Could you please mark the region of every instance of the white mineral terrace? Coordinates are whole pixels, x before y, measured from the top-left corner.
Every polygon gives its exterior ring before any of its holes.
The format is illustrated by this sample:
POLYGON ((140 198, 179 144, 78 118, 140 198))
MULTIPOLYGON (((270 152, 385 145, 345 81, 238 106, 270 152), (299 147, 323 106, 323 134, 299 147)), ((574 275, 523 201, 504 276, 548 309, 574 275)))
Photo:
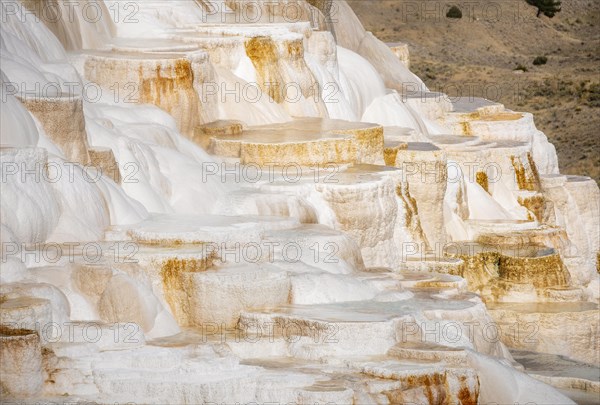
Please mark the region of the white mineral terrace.
POLYGON ((115 0, 1 0, 1 140, 0 399, 2 403, 275 404, 546 404, 597 403, 600 395, 600 277, 600 191, 593 179, 559 174, 555 149, 535 126, 533 116, 484 99, 450 99, 432 92, 410 71, 407 45, 382 43, 365 30, 344 0, 184 0, 123 2, 115 0), (295 21, 289 20, 286 7, 295 7, 295 21), (47 18, 52 11, 63 18, 47 18))

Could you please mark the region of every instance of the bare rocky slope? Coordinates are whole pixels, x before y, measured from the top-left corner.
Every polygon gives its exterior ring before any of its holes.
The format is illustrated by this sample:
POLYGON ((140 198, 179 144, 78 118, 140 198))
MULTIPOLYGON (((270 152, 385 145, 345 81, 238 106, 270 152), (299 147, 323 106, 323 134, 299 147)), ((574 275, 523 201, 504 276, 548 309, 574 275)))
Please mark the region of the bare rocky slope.
POLYGON ((526 4, 525 0, 484 0, 465 2, 422 0, 350 0, 349 2, 367 29, 386 42, 408 42, 411 53, 411 69, 424 80, 431 90, 444 92, 451 96, 471 94, 504 103, 509 109, 534 112, 538 129, 545 132, 557 148, 561 173, 591 176, 600 183, 600 51, 600 2, 596 0, 575 0, 563 1, 562 11, 552 19, 546 17, 536 18, 536 9, 526 4), (460 19, 448 19, 445 14, 451 5, 457 5, 464 16, 460 19), (537 56, 547 56, 547 64, 536 66, 532 63, 537 56))

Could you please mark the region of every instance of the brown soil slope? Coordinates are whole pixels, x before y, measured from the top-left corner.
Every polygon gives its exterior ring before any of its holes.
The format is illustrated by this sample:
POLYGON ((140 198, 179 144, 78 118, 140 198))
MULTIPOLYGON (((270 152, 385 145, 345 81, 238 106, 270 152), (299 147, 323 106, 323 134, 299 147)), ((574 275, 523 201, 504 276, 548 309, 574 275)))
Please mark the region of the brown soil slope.
POLYGON ((424 80, 431 90, 444 92, 452 96, 471 94, 503 103, 510 109, 534 112, 538 129, 545 132, 557 148, 562 173, 588 175, 600 181, 600 0, 564 0, 561 12, 552 19, 546 17, 536 18, 536 9, 526 4, 525 0, 477 0, 473 1, 401 0, 350 0, 349 2, 367 29, 386 42, 407 42, 411 52, 411 69, 424 80), (451 5, 457 5, 464 16, 460 19, 448 19, 445 14, 451 5), (533 60, 538 56, 548 57, 546 65, 533 66, 533 60))

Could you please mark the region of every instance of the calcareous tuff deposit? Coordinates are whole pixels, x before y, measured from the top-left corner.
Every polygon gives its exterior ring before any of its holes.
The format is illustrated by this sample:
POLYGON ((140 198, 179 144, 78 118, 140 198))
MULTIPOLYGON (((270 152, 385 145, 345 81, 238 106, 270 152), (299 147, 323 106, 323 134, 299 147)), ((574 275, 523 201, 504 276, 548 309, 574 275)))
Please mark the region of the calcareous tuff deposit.
POLYGON ((0 397, 3 403, 342 404, 569 404, 575 398, 593 403, 600 393, 599 322, 600 192, 594 180, 560 174, 555 149, 535 126, 533 116, 484 99, 453 99, 431 91, 410 71, 407 45, 385 44, 366 31, 345 0, 141 0, 134 2, 111 0, 1 0, 1 146, 0 397))

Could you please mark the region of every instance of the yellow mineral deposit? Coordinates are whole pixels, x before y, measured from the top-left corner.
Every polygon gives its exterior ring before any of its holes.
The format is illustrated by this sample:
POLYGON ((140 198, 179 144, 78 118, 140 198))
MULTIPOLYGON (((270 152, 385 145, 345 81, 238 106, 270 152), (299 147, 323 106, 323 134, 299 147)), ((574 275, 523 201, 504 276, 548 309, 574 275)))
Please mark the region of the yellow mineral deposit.
POLYGON ((521 157, 512 156, 510 157, 512 162, 515 177, 520 190, 534 191, 538 191, 540 187, 540 183, 539 176, 536 165, 530 153, 527 153, 525 162, 521 157))
MULTIPOLYGON (((110 90, 111 94, 114 98, 130 104, 154 104, 168 112, 174 117, 181 132, 187 135, 191 135, 195 127, 201 124, 201 105, 199 95, 195 88, 194 73, 192 66, 193 62, 184 55, 170 54, 120 54, 101 53, 88 56, 85 62, 85 74, 87 79, 95 82, 110 90)), ((196 58, 201 60, 204 56, 192 54, 189 58, 196 58)))
POLYGON ((270 37, 255 37, 250 39, 246 43, 246 53, 252 62, 257 72, 257 78, 259 84, 265 93, 277 103, 282 103, 284 99, 283 89, 282 87, 285 81, 279 69, 279 60, 278 51, 274 42, 270 37))
POLYGON ((431 404, 535 403, 572 404, 570 396, 585 403, 597 403, 600 263, 600 190, 591 178, 560 175, 556 153, 529 113, 508 111, 502 104, 478 98, 449 98, 430 91, 410 70, 407 44, 385 44, 366 31, 345 0, 298 0, 275 3, 240 0, 219 2, 155 0, 134 3, 84 0, 70 6, 66 0, 3 1, 2 58, 3 90, 0 159, 2 175, 2 259, 0 275, 0 365, 2 402, 126 402, 168 404, 280 402, 293 403, 408 403, 431 404), (74 161, 74 171, 57 182, 49 178, 49 166, 74 161), (23 18, 31 11, 39 17, 49 12, 72 12, 73 19, 23 18), (96 100, 85 93, 92 87, 102 92, 96 100), (335 103, 329 100, 328 86, 335 88, 335 103), (102 173, 92 182, 84 174, 102 173), (81 78, 86 88, 72 89, 81 78))
POLYGON ((537 195, 529 197, 518 197, 518 203, 527 208, 533 215, 532 221, 533 220, 541 221, 542 223, 545 217, 545 211, 547 207, 545 199, 543 195, 537 195))

